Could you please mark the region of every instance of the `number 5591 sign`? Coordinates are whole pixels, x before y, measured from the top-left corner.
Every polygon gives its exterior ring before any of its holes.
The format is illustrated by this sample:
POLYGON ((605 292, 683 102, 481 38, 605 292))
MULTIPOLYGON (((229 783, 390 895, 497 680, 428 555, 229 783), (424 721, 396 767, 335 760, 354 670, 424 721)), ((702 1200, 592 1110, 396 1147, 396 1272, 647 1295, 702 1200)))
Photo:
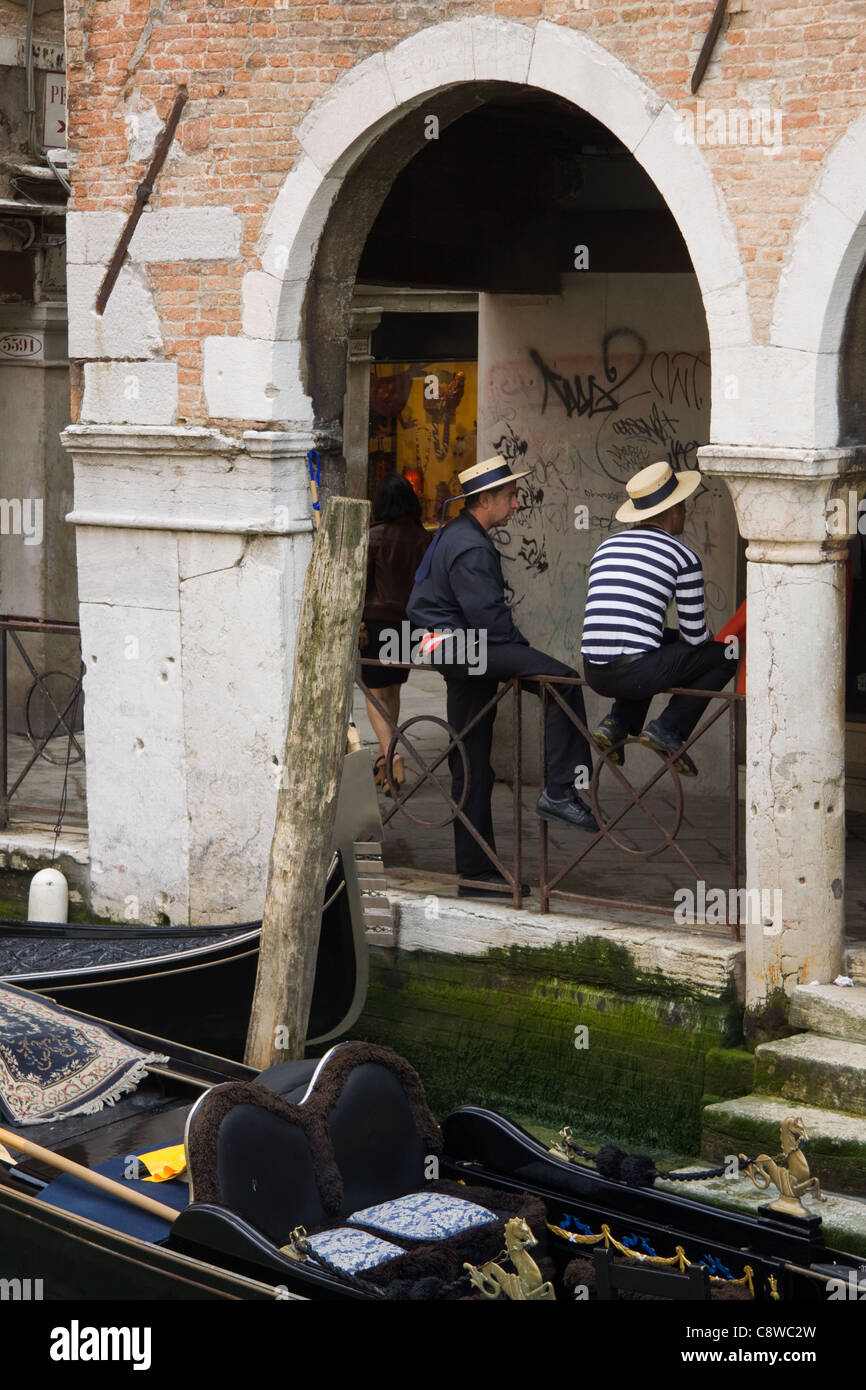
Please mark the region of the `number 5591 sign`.
POLYGON ((43 340, 36 335, 16 332, 4 333, 0 330, 0 359, 20 360, 25 359, 43 359, 43 340))
POLYGON ((67 143, 66 134, 66 75, 62 72, 46 72, 45 77, 44 102, 44 123, 43 146, 47 148, 65 148, 67 143))

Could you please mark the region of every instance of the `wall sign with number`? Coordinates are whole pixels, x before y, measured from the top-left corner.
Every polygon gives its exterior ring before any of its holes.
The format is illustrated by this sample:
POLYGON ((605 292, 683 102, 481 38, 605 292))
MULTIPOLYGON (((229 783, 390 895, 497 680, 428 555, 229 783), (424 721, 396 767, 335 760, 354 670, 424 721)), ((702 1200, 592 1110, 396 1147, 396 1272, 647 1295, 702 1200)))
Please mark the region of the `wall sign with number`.
POLYGON ((45 76, 44 105, 43 146, 48 149, 66 147, 66 75, 62 72, 46 72, 45 76))
POLYGON ((0 360, 9 360, 40 359, 44 357, 44 342, 42 337, 31 333, 8 332, 0 334, 0 360))

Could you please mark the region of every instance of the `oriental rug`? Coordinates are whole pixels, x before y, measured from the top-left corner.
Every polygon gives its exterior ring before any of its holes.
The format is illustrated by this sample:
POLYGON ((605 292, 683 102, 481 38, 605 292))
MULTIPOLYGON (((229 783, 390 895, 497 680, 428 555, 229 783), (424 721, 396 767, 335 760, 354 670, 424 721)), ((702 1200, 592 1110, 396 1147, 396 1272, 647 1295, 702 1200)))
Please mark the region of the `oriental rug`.
POLYGON ((107 1027, 64 1009, 51 1001, 4 984, 0 988, 0 1111, 5 1121, 18 1126, 48 1123, 73 1115, 97 1112, 134 1088, 145 1078, 147 1064, 169 1060, 165 1055, 146 1053, 117 1038, 107 1027))

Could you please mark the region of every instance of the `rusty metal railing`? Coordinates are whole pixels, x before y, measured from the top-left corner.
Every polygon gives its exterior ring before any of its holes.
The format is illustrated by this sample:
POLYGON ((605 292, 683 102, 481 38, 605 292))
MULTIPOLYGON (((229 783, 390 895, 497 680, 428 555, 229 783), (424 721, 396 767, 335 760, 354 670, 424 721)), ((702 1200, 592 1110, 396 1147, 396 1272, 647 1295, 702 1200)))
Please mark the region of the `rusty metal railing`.
MULTIPOLYGON (((80 628, 76 622, 4 615, 0 619, 0 771, 0 828, 7 828, 13 809, 18 816, 58 821, 61 805, 47 806, 16 800, 13 808, 12 803, 28 775, 40 760, 65 768, 84 760, 83 744, 77 732, 82 696, 83 667, 80 656, 80 628), (21 715, 23 731, 33 750, 26 764, 10 785, 9 744, 10 730, 9 647, 10 641, 33 679, 23 700, 21 715), (79 646, 76 675, 62 669, 39 672, 22 640, 24 634, 43 636, 58 635, 76 639, 79 646), (47 716, 48 733, 36 732, 33 727, 33 699, 39 695, 46 703, 43 709, 47 716), (56 757, 50 746, 51 740, 58 734, 68 739, 63 757, 56 757), (59 680, 68 684, 69 691, 61 695, 49 688, 50 681, 56 685, 59 680)), ((63 819, 80 824, 87 823, 84 814, 63 807, 63 819)))
MULTIPOLYGON (((561 870, 551 871, 547 821, 540 820, 539 890, 542 914, 551 911, 551 899, 671 916, 672 908, 637 900, 576 893, 558 886, 603 841, 631 859, 648 859, 668 851, 676 855, 697 882, 703 879, 689 854, 676 842, 683 818, 684 801, 681 778, 674 765, 675 754, 661 759, 658 769, 640 786, 636 788, 610 754, 639 740, 630 737, 606 752, 594 746, 590 730, 557 691, 559 686, 588 685, 583 679, 544 675, 516 678, 505 682, 465 728, 458 731, 436 715, 417 715, 398 726, 358 673, 355 684, 385 720, 392 733, 384 767, 393 803, 382 817, 385 826, 399 813, 421 829, 442 829, 458 818, 511 887, 511 904, 518 909, 522 904, 521 883, 525 860, 522 827, 522 681, 530 680, 540 688, 542 709, 541 730, 542 785, 546 785, 547 773, 544 732, 550 698, 554 699, 597 754, 587 793, 599 828, 561 870), (472 773, 463 741, 472 728, 510 695, 513 701, 512 772, 514 847, 512 867, 508 867, 467 818, 464 809, 472 773), (613 832, 633 808, 638 808, 658 833, 658 843, 649 849, 633 848, 613 832), (421 721, 442 727, 449 742, 429 763, 407 732, 421 721), (673 825, 665 826, 645 799, 665 774, 673 778, 675 805, 673 825), (448 809, 443 819, 431 820, 415 814, 407 805, 422 787, 432 784, 448 809), (454 749, 462 759, 465 783, 459 804, 436 774, 454 749), (599 796, 600 776, 605 766, 613 773, 628 801, 607 816, 599 796), (402 749, 407 781, 398 786, 393 773, 393 758, 402 749)), ((689 750, 726 712, 728 717, 729 832, 729 902, 738 905, 740 859, 736 735, 736 709, 746 698, 739 693, 671 686, 664 694, 690 695, 717 702, 718 708, 708 711, 679 751, 689 750)), ((429 671, 430 666, 371 661, 364 657, 364 666, 429 671)), ((733 940, 741 940, 736 909, 729 923, 733 940)), ((461 877, 461 886, 490 887, 461 877)))

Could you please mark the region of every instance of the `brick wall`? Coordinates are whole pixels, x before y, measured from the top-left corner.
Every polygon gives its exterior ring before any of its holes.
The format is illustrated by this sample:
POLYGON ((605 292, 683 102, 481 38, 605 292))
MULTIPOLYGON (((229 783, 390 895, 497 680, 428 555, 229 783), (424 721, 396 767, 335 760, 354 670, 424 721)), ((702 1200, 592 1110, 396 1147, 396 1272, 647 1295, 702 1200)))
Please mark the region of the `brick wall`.
MULTIPOLYGON (((159 12, 145 0, 67 0, 67 51, 75 211, 130 210, 135 186, 146 168, 147 134, 167 113, 178 85, 187 84, 190 98, 177 140, 153 201, 156 207, 230 207, 242 221, 242 238, 237 260, 153 264, 145 268, 162 324, 165 356, 179 365, 179 420, 200 424, 208 417, 201 386, 201 338, 241 332, 241 275, 260 266, 255 249, 263 224, 298 149, 294 131, 309 109, 343 71, 428 25, 478 14, 534 23, 540 18, 584 31, 643 78, 659 96, 686 112, 697 108, 687 85, 713 10, 707 0, 609 4, 564 0, 410 0, 401 3, 232 5, 165 3, 159 12)), ((758 342, 766 341, 770 308, 788 243, 825 154, 862 113, 866 83, 866 0, 828 0, 823 5, 772 0, 731 0, 729 19, 699 94, 707 108, 770 108, 781 115, 782 137, 778 152, 740 145, 707 147, 704 153, 723 192, 738 235, 758 342)), ((0 21, 9 4, 0 0, 0 21)))

